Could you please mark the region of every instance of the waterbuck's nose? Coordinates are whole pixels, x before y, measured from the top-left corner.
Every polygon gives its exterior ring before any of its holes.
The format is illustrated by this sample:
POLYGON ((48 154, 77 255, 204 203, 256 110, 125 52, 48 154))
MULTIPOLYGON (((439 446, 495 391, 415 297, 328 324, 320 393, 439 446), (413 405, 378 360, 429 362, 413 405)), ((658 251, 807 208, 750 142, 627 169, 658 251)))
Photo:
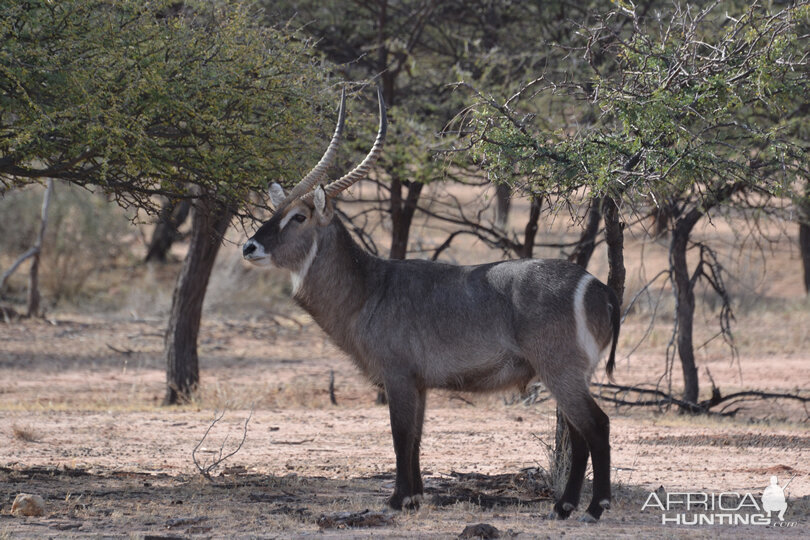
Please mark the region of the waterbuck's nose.
POLYGON ((243 247, 243 257, 248 257, 248 256, 256 251, 256 244, 251 238, 243 247))

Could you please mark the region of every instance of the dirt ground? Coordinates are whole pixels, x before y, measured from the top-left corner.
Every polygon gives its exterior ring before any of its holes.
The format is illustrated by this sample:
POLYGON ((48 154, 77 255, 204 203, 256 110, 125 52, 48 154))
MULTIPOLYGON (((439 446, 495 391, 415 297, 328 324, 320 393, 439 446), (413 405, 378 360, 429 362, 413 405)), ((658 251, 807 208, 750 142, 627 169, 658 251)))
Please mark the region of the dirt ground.
MULTIPOLYGON (((201 386, 193 404, 164 409, 163 335, 177 263, 162 267, 129 263, 92 273, 78 299, 51 312, 44 320, 0 321, 0 539, 35 537, 227 538, 354 537, 456 538, 467 526, 486 522, 499 530, 502 538, 717 538, 810 537, 810 412, 806 404, 784 400, 735 400, 726 411, 739 409, 734 417, 694 417, 652 408, 620 407, 600 401, 611 419, 613 505, 597 525, 547 520, 557 482, 547 474, 555 424, 554 403, 542 392, 533 404, 517 394, 477 395, 436 392, 429 395, 422 455, 427 501, 417 512, 393 513, 384 508, 393 487, 394 459, 386 407, 374 405, 376 392, 312 322, 289 302, 289 278, 282 272, 260 272, 243 265, 237 247, 246 232, 233 229, 221 253, 206 296, 206 309, 199 341, 201 386), (681 525, 661 520, 679 516, 685 496, 751 493, 748 507, 731 514, 747 518, 774 474, 787 497, 787 510, 780 527, 737 524, 681 525), (42 495, 47 510, 43 517, 15 517, 9 512, 18 492, 42 495), (243 446, 205 479, 191 456, 203 467, 237 448, 249 419, 243 446), (665 513, 649 503, 652 495, 672 505, 665 513), (336 406, 329 401, 330 378, 334 380, 336 406), (339 528, 348 515, 356 527, 339 528), (211 428, 217 410, 225 416, 211 428)), ((726 284, 734 301, 736 359, 717 334, 717 297, 699 289, 694 339, 703 399, 710 397, 713 380, 723 396, 745 389, 807 395, 810 388, 810 308, 799 283, 795 231, 766 230, 767 247, 747 238, 744 228, 720 220, 702 225, 695 239, 710 238, 728 274, 726 284)), ((667 244, 632 230, 625 231, 626 299, 637 298, 622 329, 615 377, 617 384, 656 386, 677 395, 682 385, 676 361, 666 376, 666 351, 672 335, 672 300, 665 281, 655 281, 644 295, 639 292, 668 262, 667 244)), ((478 263, 504 256, 461 237, 443 257, 455 263, 478 263)), ((575 240, 579 231, 563 217, 543 223, 537 237, 553 244, 575 240)), ((425 256, 446 237, 417 220, 410 237, 416 256, 425 256)), ((608 270, 602 251, 588 268, 604 281, 608 270)), ((515 230, 521 230, 528 203, 518 200, 514 204, 515 230)), ((559 248, 538 245, 535 256, 560 257, 559 248)), ((573 518, 581 516, 590 496, 590 471, 580 506, 573 518)), ((730 513, 697 509, 686 512, 686 518, 730 513)), ((24 298, 25 275, 16 277, 16 296, 24 298)), ((381 247, 386 236, 383 223, 376 233, 381 247)), ((50 281, 59 285, 60 276, 51 272, 50 281)))
MULTIPOLYGON (((515 395, 488 396, 439 392, 430 395, 422 453, 428 503, 416 512, 392 513, 383 508, 393 485, 394 460, 386 408, 373 405, 376 392, 306 318, 299 315, 261 318, 206 317, 201 336, 202 385, 198 402, 181 408, 160 408, 164 381, 161 359, 163 319, 142 319, 62 314, 45 321, 20 321, 0 326, 0 537, 308 537, 457 537, 468 524, 489 523, 505 537, 670 538, 678 537, 717 538, 807 537, 810 524, 810 428, 803 408, 755 402, 734 418, 689 418, 677 414, 604 406, 611 416, 614 502, 598 525, 547 520, 553 499, 547 445, 553 444, 554 410, 551 400, 527 406, 515 395), (783 486, 788 480, 786 528, 745 525, 662 526, 661 510, 642 507, 652 492, 751 492, 757 501, 773 474, 783 486), (251 410, 244 446, 205 480, 191 458, 217 410, 226 412, 199 446, 196 459, 206 466, 218 453, 236 448, 251 410), (16 493, 40 494, 48 506, 44 517, 14 517, 9 512, 16 493), (364 526, 342 530, 330 522, 345 512, 382 512, 364 526), (328 388, 333 374, 337 405, 330 404, 328 388)), ((739 366, 709 355, 701 359, 717 381, 732 381, 740 369, 758 389, 789 392, 808 387, 810 364, 806 349, 757 358, 742 351, 739 366)), ((650 380, 660 368, 661 358, 639 354, 619 362, 616 381, 626 384, 650 380)), ((797 310, 783 324, 795 329, 806 323, 807 311, 797 310)), ((642 331, 629 322, 625 340, 642 331)), ((588 487, 575 518, 587 504, 588 487)), ((747 330, 755 335, 760 318, 747 330)))

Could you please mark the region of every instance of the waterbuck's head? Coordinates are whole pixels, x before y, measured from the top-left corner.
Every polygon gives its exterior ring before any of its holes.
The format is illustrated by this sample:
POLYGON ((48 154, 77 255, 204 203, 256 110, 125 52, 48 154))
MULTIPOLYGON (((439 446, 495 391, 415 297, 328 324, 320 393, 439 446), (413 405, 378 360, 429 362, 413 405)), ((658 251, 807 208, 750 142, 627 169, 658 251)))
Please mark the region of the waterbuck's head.
POLYGON ((381 93, 378 88, 380 122, 377 137, 370 151, 360 164, 347 174, 325 186, 320 185, 326 180, 327 169, 333 164, 342 134, 345 117, 345 92, 341 97, 337 125, 330 144, 318 164, 286 195, 279 183, 272 184, 269 191, 270 200, 275 210, 271 219, 263 224, 243 246, 243 257, 249 261, 260 266, 274 265, 293 272, 294 290, 296 278, 302 279, 317 254, 319 237, 332 220, 334 212, 331 200, 341 192, 366 176, 381 152, 387 129, 385 106, 381 93))

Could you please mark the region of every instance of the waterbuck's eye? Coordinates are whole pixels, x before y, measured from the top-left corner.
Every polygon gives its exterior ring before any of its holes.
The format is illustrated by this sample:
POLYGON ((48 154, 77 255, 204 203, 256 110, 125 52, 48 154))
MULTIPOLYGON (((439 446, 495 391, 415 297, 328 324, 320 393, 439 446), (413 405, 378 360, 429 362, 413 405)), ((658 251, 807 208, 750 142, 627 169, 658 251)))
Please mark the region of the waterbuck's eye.
POLYGON ((306 216, 302 214, 296 214, 292 219, 300 223, 304 222, 306 220, 306 216))

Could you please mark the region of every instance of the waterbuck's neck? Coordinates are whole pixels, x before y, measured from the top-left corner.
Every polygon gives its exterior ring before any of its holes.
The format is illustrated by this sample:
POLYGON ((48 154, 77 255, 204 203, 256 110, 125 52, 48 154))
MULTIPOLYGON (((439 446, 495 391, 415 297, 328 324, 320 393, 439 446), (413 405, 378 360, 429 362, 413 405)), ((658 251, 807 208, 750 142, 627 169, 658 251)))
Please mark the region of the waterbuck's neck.
POLYGON ((363 250, 352 238, 338 217, 334 217, 331 223, 323 229, 317 240, 317 251, 305 275, 301 277, 294 298, 314 319, 339 347, 350 353, 356 350, 352 328, 359 312, 370 295, 376 288, 381 275, 380 268, 386 262, 363 250))

